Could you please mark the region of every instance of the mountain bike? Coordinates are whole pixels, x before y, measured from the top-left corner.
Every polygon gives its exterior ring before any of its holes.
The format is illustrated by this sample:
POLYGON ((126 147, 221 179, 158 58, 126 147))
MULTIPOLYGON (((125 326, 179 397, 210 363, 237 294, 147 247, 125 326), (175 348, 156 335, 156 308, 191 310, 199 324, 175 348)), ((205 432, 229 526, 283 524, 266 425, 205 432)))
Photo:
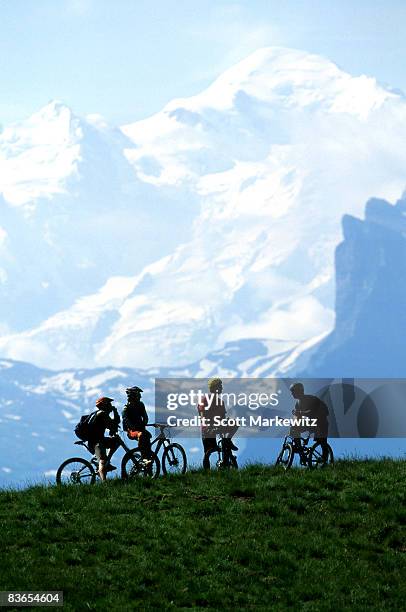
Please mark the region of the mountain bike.
MULTIPOLYGON (((138 448, 130 449, 125 443, 121 436, 117 433, 115 437, 119 442, 119 446, 126 450, 121 463, 121 478, 124 480, 130 480, 138 478, 149 478, 154 479, 158 477, 160 472, 160 463, 157 456, 153 451, 148 459, 143 458, 138 448)), ((56 484, 94 484, 99 476, 98 469, 98 460, 94 455, 90 461, 80 457, 73 457, 64 461, 59 467, 56 474, 56 484)), ((93 455, 88 442, 84 441, 76 441, 74 444, 85 448, 89 453, 93 455)), ((108 471, 110 460, 106 465, 108 471)))
POLYGON ((169 430, 170 426, 165 423, 154 423, 150 426, 159 429, 159 433, 155 439, 151 442, 151 446, 156 445, 154 451, 157 456, 162 447, 164 448, 162 455, 161 464, 163 474, 185 474, 187 467, 187 459, 185 450, 180 444, 171 442, 169 435, 165 435, 165 430, 169 430))
POLYGON ((232 450, 225 445, 225 439, 222 435, 217 443, 217 447, 209 450, 205 455, 205 461, 209 461, 210 469, 216 469, 220 470, 222 469, 229 468, 238 469, 238 464, 236 456, 233 454, 232 450))
POLYGON ((331 447, 327 442, 324 448, 321 442, 315 442, 312 446, 308 446, 310 435, 306 438, 300 437, 298 443, 291 435, 287 435, 284 440, 281 450, 274 465, 283 467, 286 470, 292 466, 295 455, 299 455, 300 465, 312 469, 323 467, 334 464, 334 455, 331 447))

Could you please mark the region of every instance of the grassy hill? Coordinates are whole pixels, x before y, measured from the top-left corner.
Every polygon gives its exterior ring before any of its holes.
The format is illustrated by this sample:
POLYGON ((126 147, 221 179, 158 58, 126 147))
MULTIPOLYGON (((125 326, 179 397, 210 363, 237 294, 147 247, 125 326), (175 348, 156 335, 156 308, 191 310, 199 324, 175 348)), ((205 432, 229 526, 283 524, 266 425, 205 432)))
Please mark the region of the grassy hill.
POLYGON ((182 477, 162 478, 158 481, 124 484, 118 480, 93 486, 35 487, 22 491, 0 491, 1 556, 0 569, 0 590, 64 590, 65 610, 195 609, 312 610, 403 610, 406 597, 406 462, 386 460, 382 461, 341 461, 333 468, 312 472, 296 469, 287 474, 270 467, 252 466, 237 472, 213 473, 191 472, 182 477))

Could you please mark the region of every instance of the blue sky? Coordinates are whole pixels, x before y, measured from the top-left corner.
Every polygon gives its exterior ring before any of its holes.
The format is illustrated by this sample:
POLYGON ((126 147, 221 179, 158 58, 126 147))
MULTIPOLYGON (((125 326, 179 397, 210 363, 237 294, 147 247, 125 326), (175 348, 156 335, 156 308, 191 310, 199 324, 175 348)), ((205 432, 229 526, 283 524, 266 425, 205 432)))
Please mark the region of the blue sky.
POLYGON ((0 0, 0 68, 1 72, 0 123, 4 125, 27 116, 54 98, 61 99, 81 114, 98 112, 114 123, 123 123, 147 116, 157 111, 171 98, 198 93, 225 69, 261 46, 278 45, 294 47, 322 54, 353 74, 363 73, 375 76, 382 82, 406 90, 406 77, 403 64, 406 48, 406 38, 401 27, 406 21, 406 1, 396 0, 240 0, 0 0))

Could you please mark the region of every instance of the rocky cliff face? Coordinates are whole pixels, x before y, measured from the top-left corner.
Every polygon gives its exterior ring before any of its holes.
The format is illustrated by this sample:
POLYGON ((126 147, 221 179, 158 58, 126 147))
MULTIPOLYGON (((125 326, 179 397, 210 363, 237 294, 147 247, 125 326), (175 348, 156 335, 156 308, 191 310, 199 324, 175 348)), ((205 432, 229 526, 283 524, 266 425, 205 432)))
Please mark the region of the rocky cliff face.
POLYGON ((323 340, 301 355, 292 368, 308 376, 345 377, 402 377, 406 375, 406 199, 399 200, 394 206, 381 199, 370 199, 366 206, 365 221, 346 215, 343 219, 344 241, 338 245, 335 256, 336 278, 336 321, 334 330, 323 340))

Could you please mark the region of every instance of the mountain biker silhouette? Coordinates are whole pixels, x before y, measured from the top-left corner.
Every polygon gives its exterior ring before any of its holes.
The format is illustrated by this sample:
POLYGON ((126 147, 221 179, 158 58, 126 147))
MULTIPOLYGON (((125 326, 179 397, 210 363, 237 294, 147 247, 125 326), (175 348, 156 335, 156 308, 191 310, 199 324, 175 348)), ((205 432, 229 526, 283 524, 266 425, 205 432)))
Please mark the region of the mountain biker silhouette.
POLYGON ((115 470, 117 468, 110 464, 110 460, 120 444, 115 437, 120 422, 120 418, 116 408, 112 405, 113 399, 106 397, 100 397, 96 402, 97 411, 89 437, 88 443, 90 452, 93 452, 99 461, 99 474, 102 481, 106 481, 106 475, 107 471, 115 470), (107 428, 111 436, 107 437, 104 435, 107 428), (113 419, 109 415, 112 410, 114 414, 113 419), (109 449, 108 455, 105 451, 109 449))
POLYGON ((205 424, 201 426, 202 443, 204 451, 203 464, 203 469, 210 469, 210 464, 208 460, 209 451, 217 448, 216 434, 222 434, 224 437, 224 447, 228 450, 239 450, 232 442, 232 437, 238 429, 237 425, 229 426, 218 426, 214 425, 214 417, 216 416, 222 419, 226 418, 226 412, 224 403, 221 397, 223 389, 222 380, 219 378, 211 378, 208 383, 208 387, 210 392, 209 401, 205 395, 202 402, 198 406, 198 411, 200 416, 205 418, 205 424))
POLYGON ((299 448, 301 444, 300 439, 300 433, 307 431, 313 433, 314 441, 321 444, 323 451, 323 458, 327 451, 328 421, 328 407, 323 401, 316 396, 305 394, 303 383, 297 382, 290 386, 290 390, 291 394, 296 401, 294 410, 291 413, 298 418, 305 417, 312 419, 317 419, 317 424, 315 427, 307 426, 291 426, 291 435, 294 439, 294 443, 299 448))
POLYGON ((144 404, 141 400, 141 394, 143 391, 140 387, 134 386, 126 389, 127 399, 127 403, 124 408, 122 414, 123 429, 126 430, 129 438, 134 440, 138 440, 139 449, 143 459, 148 459, 151 455, 151 434, 145 429, 148 422, 148 415, 144 404))

